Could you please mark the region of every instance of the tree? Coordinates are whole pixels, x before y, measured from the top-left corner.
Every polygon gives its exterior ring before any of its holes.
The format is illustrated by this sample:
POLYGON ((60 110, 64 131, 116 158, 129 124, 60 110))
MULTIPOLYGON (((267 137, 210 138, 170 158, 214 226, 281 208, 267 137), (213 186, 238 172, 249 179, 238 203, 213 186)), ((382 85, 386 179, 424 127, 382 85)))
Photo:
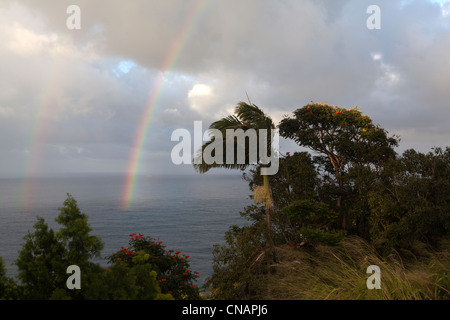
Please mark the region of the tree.
POLYGON ((432 152, 424 154, 411 149, 404 152, 398 159, 392 160, 384 167, 379 179, 369 195, 369 201, 371 213, 371 238, 376 248, 384 253, 389 253, 392 248, 397 250, 415 252, 420 243, 434 247, 438 247, 443 237, 448 237, 450 230, 450 198, 448 190, 450 190, 450 146, 445 149, 437 148, 432 152))
POLYGON ((80 265, 86 263, 89 259, 99 257, 102 249, 103 249, 103 243, 99 237, 89 234, 91 229, 88 223, 88 216, 80 211, 76 200, 69 194, 63 204, 63 207, 59 208, 60 213, 55 221, 63 227, 58 231, 57 236, 62 242, 66 249, 67 260, 72 264, 80 265))
POLYGON ((50 298, 56 289, 64 287, 66 279, 65 270, 68 266, 64 252, 64 248, 57 238, 53 230, 49 228, 47 224, 43 218, 37 216, 37 221, 34 225, 34 233, 28 233, 24 238, 25 242, 20 250, 18 258, 15 263, 18 267, 18 278, 20 279, 25 291, 24 296, 25 299, 41 299, 46 300, 50 298))
MULTIPOLYGON (((298 234, 291 222, 285 214, 281 213, 281 209, 287 206, 292 202, 297 200, 318 199, 318 189, 320 182, 314 163, 310 154, 306 152, 296 152, 292 155, 289 151, 285 156, 281 156, 279 160, 279 168, 278 172, 270 177, 271 197, 272 201, 271 206, 272 211, 271 213, 272 237, 273 242, 276 243, 282 239, 275 238, 280 237, 287 243, 298 240, 298 234)), ((262 184, 263 178, 261 174, 261 166, 249 170, 249 173, 244 173, 244 178, 249 184, 250 190, 254 191, 262 184)), ((259 221, 259 217, 257 208, 250 207, 243 215, 255 222, 259 221)))
MULTIPOLYGON (((388 159, 396 156, 393 147, 398 145, 398 140, 394 137, 388 137, 387 131, 373 124, 371 119, 356 108, 349 109, 321 103, 312 103, 294 111, 293 118, 285 117, 279 125, 280 136, 294 140, 301 146, 306 147, 318 153, 331 165, 338 190, 336 206, 341 207, 344 188, 345 175, 351 166, 366 166, 377 168, 388 159)), ((342 214, 342 227, 348 230, 349 224, 345 210, 342 214)))
MULTIPOLYGON (((231 226, 225 235, 225 244, 221 245, 215 245, 213 252, 213 275, 207 279, 206 286, 211 288, 211 295, 212 299, 226 300, 251 299, 260 299, 260 294, 266 290, 266 282, 262 280, 262 275, 269 273, 270 265, 274 263, 273 258, 273 252, 267 247, 264 235, 267 231, 265 223, 254 222, 252 225, 240 227, 236 226, 231 226)), ((261 207, 253 206, 247 210, 261 210, 261 207)))
MULTIPOLYGON (((81 279, 83 290, 65 290, 72 299, 95 299, 104 294, 105 294, 104 284, 101 279, 102 269, 97 263, 90 262, 94 258, 100 258, 101 251, 103 248, 103 243, 100 238, 94 235, 90 235, 91 229, 88 223, 88 216, 79 209, 77 201, 69 194, 67 194, 67 199, 63 202, 63 206, 59 208, 60 213, 55 220, 61 227, 56 236, 65 249, 64 252, 64 259, 66 262, 66 268, 70 265, 76 265, 80 267, 81 271, 81 279)), ((68 278, 66 273, 65 278, 68 278)))
POLYGON ((4 265, 3 259, 0 257, 0 300, 16 300, 23 296, 23 287, 17 285, 12 278, 8 277, 6 274, 6 269, 4 265))
POLYGON ((157 279, 157 274, 147 262, 149 255, 144 253, 140 253, 132 258, 133 262, 133 266, 131 267, 124 261, 120 260, 116 260, 111 267, 105 269, 105 279, 108 286, 108 298, 112 300, 173 300, 172 295, 167 293, 165 294, 161 293, 161 289, 157 279))
POLYGON ((109 257, 110 266, 105 269, 90 260, 95 257, 99 257, 103 244, 99 237, 91 235, 87 215, 81 212, 75 199, 69 193, 60 210, 60 214, 55 220, 62 226, 56 234, 47 224, 43 218, 38 217, 34 227, 34 232, 28 232, 16 263, 19 270, 19 278, 23 283, 18 287, 11 280, 4 276, 4 267, 0 258, 0 298, 34 299, 45 300, 76 300, 120 299, 171 300, 175 297, 179 299, 199 299, 199 290, 192 282, 198 278, 198 273, 189 271, 188 255, 172 254, 173 250, 165 251, 161 241, 156 241, 142 235, 130 234, 130 248, 124 248, 109 257), (66 268, 72 265, 78 266, 81 273, 81 288, 77 289, 66 288, 69 275, 66 268))
POLYGON ((179 251, 170 250, 166 250, 162 242, 140 234, 133 233, 129 235, 130 238, 128 247, 121 247, 120 250, 108 257, 108 261, 112 264, 111 271, 116 275, 118 270, 121 278, 115 281, 129 281, 123 278, 135 278, 133 285, 138 287, 138 291, 136 294, 136 299, 147 299, 155 291, 153 283, 155 279, 159 285, 156 298, 161 299, 165 299, 169 296, 178 299, 200 299, 199 289, 194 283, 198 276, 198 272, 190 270, 189 256, 183 254, 179 251))
POLYGON ((30 299, 92 299, 101 298, 105 291, 105 287, 102 281, 103 269, 98 265, 89 260, 94 257, 99 257, 103 244, 99 238, 89 234, 91 230, 88 223, 88 216, 80 211, 76 201, 69 193, 60 210, 60 215, 55 219, 61 226, 60 230, 56 233, 49 227, 43 218, 38 217, 34 227, 34 232, 24 237, 25 241, 16 261, 19 271, 19 277, 25 289, 25 298, 30 299), (69 265, 78 265, 81 270, 81 276, 82 290, 69 290, 66 286, 66 281, 69 276, 66 272, 69 265))
MULTIPOLYGON (((205 143, 197 153, 194 160, 194 167, 199 173, 204 173, 213 168, 239 169, 243 170, 249 166, 257 163, 252 163, 252 159, 257 159, 258 163, 261 159, 259 158, 260 152, 260 141, 261 137, 258 130, 267 130, 267 150, 273 152, 270 138, 275 127, 271 118, 264 113, 260 108, 253 104, 248 104, 244 102, 239 102, 235 109, 235 115, 228 116, 212 123, 209 128, 212 133, 216 130, 220 131, 222 137, 212 136, 211 140, 205 143), (238 139, 234 137, 234 159, 233 163, 227 162, 227 153, 223 151, 221 163, 214 162, 209 164, 204 159, 203 154, 212 144, 217 143, 222 144, 224 150, 226 150, 227 130, 242 130, 245 132, 250 129, 256 130, 257 136, 257 145, 254 149, 243 141, 244 146, 240 145, 238 139), (238 150, 243 147, 245 154, 245 161, 239 163, 238 158, 238 150), (222 141, 215 141, 221 137, 222 141)), ((263 174, 263 189, 260 189, 260 193, 263 193, 263 197, 266 209, 266 219, 268 228, 270 231, 270 204, 271 202, 269 178, 267 174, 263 174)), ((263 169, 266 166, 262 165, 263 169)))
POLYGON ((281 212, 289 217, 289 218, 296 227, 296 229, 302 241, 310 243, 335 244, 342 240, 346 233, 341 230, 335 231, 332 227, 334 221, 337 217, 337 213, 330 209, 328 205, 322 202, 314 202, 310 200, 298 200, 283 208, 281 212))

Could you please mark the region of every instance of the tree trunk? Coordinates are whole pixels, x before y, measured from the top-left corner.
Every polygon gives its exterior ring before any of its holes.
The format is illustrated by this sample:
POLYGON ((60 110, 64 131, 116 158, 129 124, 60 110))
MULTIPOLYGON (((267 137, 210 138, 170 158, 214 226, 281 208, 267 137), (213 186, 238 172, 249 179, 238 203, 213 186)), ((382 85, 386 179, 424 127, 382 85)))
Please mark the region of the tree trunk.
POLYGON ((266 203, 265 207, 266 213, 266 218, 269 234, 271 229, 270 214, 270 207, 271 203, 270 194, 270 190, 269 179, 267 175, 263 175, 263 182, 267 197, 266 198, 266 203))
MULTIPOLYGON (((338 182, 338 191, 339 193, 337 199, 336 205, 339 209, 341 207, 342 203, 342 197, 343 187, 342 174, 341 176, 342 171, 339 169, 337 169, 336 172, 336 178, 338 182)), ((342 217, 342 227, 344 230, 348 230, 348 221, 347 212, 343 212, 341 213, 342 217)))

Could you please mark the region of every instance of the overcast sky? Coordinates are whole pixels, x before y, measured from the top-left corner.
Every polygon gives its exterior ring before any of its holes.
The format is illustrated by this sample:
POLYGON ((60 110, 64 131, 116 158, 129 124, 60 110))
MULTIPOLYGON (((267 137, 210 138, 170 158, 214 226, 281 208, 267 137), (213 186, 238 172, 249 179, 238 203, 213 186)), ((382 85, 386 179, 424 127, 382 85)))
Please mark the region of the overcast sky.
MULTIPOLYGON (((171 132, 177 128, 193 129, 194 121, 203 121, 204 131, 211 122, 231 113, 238 101, 247 101, 247 96, 277 122, 296 109, 310 102, 324 102, 350 108, 357 106, 375 122, 402 139, 398 152, 411 148, 427 153, 434 146, 450 145, 450 2, 420 0, 414 1, 371 0, 315 1, 288 0, 282 1, 256 0, 120 0, 38 0, 0 0, 0 176, 44 175, 57 173, 105 173, 126 171, 140 122, 163 72, 164 82, 145 143, 141 167, 141 173, 193 173, 192 166, 175 167, 171 162, 170 151, 177 143, 171 141, 171 132), (81 30, 68 30, 66 22, 70 15, 65 12, 70 4, 77 4, 81 10, 81 30), (368 5, 377 5, 381 10, 381 30, 371 30, 366 26, 368 5)), ((282 141, 281 152, 295 151, 297 145, 282 141)))

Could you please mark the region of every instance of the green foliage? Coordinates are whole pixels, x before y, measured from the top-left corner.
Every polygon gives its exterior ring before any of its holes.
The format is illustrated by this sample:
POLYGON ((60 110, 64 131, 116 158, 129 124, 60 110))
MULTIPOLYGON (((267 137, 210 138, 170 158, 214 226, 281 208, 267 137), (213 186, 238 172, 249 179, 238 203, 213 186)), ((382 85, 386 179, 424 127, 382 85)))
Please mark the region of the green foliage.
POLYGON ((210 293, 212 299, 225 299, 229 300, 238 299, 257 299, 265 289, 265 283, 261 281, 261 275, 269 272, 269 264, 272 260, 272 249, 267 240, 267 228, 264 221, 254 222, 251 226, 237 227, 239 226, 231 226, 225 236, 225 240, 226 244, 221 246, 215 244, 213 252, 214 259, 213 268, 213 275, 207 279, 206 286, 211 289, 210 293))
POLYGON ((301 200, 292 202, 289 206, 281 209, 281 213, 287 215, 291 221, 296 227, 296 229, 302 241, 315 244, 319 243, 324 244, 337 244, 346 234, 344 230, 332 230, 331 227, 336 220, 338 216, 336 212, 330 209, 329 205, 322 202, 313 202, 309 200, 301 200))
MULTIPOLYGON (((346 188, 353 186, 353 182, 346 177, 353 166, 376 168, 395 156, 393 148, 398 145, 397 137, 388 137, 387 131, 373 124, 371 119, 356 108, 348 109, 320 103, 313 103, 296 110, 293 118, 286 117, 279 123, 280 136, 291 139, 301 146, 306 147, 319 154, 318 161, 322 163, 325 172, 334 176, 336 188, 329 186, 330 191, 335 194, 336 207, 341 207, 345 196, 346 188)), ((340 219, 343 228, 347 230, 352 229, 352 222, 348 210, 342 210, 340 219)))
MULTIPOLYGON (((235 139, 234 152, 234 159, 233 163, 228 163, 226 152, 227 149, 226 144, 227 130, 236 130, 240 129, 244 131, 251 129, 267 129, 267 137, 271 136, 271 130, 275 128, 272 119, 265 114, 260 108, 253 104, 248 104, 244 102, 239 102, 235 109, 234 115, 227 116, 212 123, 209 127, 212 138, 203 145, 200 150, 196 150, 197 153, 193 162, 194 169, 200 173, 205 173, 213 168, 244 169, 253 164, 250 160, 254 157, 259 160, 259 135, 257 136, 258 142, 257 148, 253 149, 242 145, 245 155, 245 159, 242 164, 238 162, 238 146, 237 139, 235 139), (205 149, 210 148, 213 143, 220 143, 223 147, 223 152, 221 162, 206 163, 203 156, 205 149), (215 141, 220 138, 214 135, 214 130, 220 130, 222 141, 215 141), (252 149, 256 151, 256 154, 251 153, 252 149)), ((267 141, 268 150, 271 150, 271 141, 268 137, 267 141)), ((215 152, 211 152, 213 156, 216 156, 215 152)))
MULTIPOLYGON (((102 241, 97 237, 89 234, 91 230, 88 224, 88 216, 80 211, 76 201, 72 196, 68 195, 56 220, 61 226, 60 230, 56 233, 48 227, 43 218, 38 217, 33 232, 24 237, 25 242, 16 261, 19 271, 20 287, 2 277, 2 267, 0 267, 0 293, 2 298, 51 300, 133 299, 165 300, 173 299, 172 295, 166 292, 162 294, 157 272, 153 269, 164 266, 160 263, 163 252, 162 248, 153 246, 151 250, 146 251, 149 247, 142 243, 143 239, 133 238, 130 244, 140 253, 134 252, 134 256, 123 253, 124 261, 115 258, 113 265, 105 270, 97 264, 90 261, 93 257, 98 257, 103 246, 102 241), (67 288, 66 281, 69 276, 66 272, 69 265, 76 265, 80 267, 81 275, 81 289, 71 290, 67 288)), ((190 297, 194 296, 194 292, 198 292, 197 288, 189 286, 187 290, 181 292, 190 297)), ((183 269, 188 263, 179 261, 178 266, 183 269)), ((193 280, 196 276, 191 276, 188 280, 193 280)), ((117 257, 122 257, 122 251, 117 257)))
POLYGON ((15 262, 19 269, 18 277, 24 286, 26 299, 49 299, 55 289, 65 287, 66 269, 70 264, 67 263, 64 246, 57 238, 53 230, 49 228, 44 219, 39 216, 34 226, 34 233, 28 233, 24 238, 25 242, 20 250, 18 259, 15 262))
MULTIPOLYGON (((279 168, 278 173, 269 177, 270 186, 272 191, 272 197, 274 208, 283 208, 293 201, 297 200, 312 199, 317 197, 317 188, 319 184, 318 172, 317 172, 312 158, 310 154, 306 152, 295 152, 279 159, 279 168)), ((254 191, 256 187, 263 184, 263 178, 259 166, 254 169, 250 170, 250 175, 245 174, 246 179, 248 180, 250 189, 254 191)))
MULTIPOLYGON (((142 260, 131 267, 127 266, 125 262, 120 261, 105 270, 106 276, 106 282, 108 285, 108 298, 112 300, 173 300, 173 297, 169 294, 162 294, 156 276, 157 276, 156 272, 152 270, 150 265, 145 263, 145 256, 141 256, 142 260)), ((138 258, 137 255, 134 259, 138 258)))
POLYGON ((276 249, 278 260, 273 266, 273 272, 268 276, 261 276, 260 281, 265 281, 267 288, 261 299, 313 300, 448 300, 450 293, 448 279, 448 271, 450 267, 449 247, 444 248, 440 251, 429 251, 429 260, 415 261, 406 265, 398 254, 385 257, 380 256, 370 243, 358 237, 352 236, 346 238, 338 246, 319 245, 312 247, 297 249, 289 247, 280 247, 276 249), (368 290, 366 283, 369 276, 366 272, 368 265, 378 265, 381 270, 381 290, 368 290))
MULTIPOLYGON (((448 245, 444 246, 450 227, 450 149, 434 148, 434 153, 422 154, 410 149, 398 157, 393 149, 398 143, 397 137, 388 137, 386 130, 372 124, 371 119, 355 108, 350 110, 326 104, 310 104, 294 112, 294 118, 284 118, 279 125, 281 136, 291 139, 317 153, 315 157, 305 152, 289 153, 280 158, 279 173, 269 177, 272 201, 270 218, 272 226, 268 235, 267 228, 263 228, 264 210, 257 200, 240 214, 251 223, 243 227, 232 226, 225 236, 225 245, 214 247, 213 275, 207 280, 213 298, 226 299, 330 298, 359 299, 440 299, 448 297, 449 270, 448 245), (369 292, 364 284, 367 277, 364 268, 371 264, 367 259, 379 264, 384 271, 383 290, 369 292), (402 263, 408 263, 407 269, 402 263)), ((244 175, 254 195, 262 183, 261 166, 257 166, 244 175)))
POLYGON ((25 290, 24 299, 95 299, 102 298, 104 293, 104 285, 102 281, 102 270, 100 266, 91 262, 90 258, 99 257, 103 244, 99 238, 88 234, 91 230, 88 224, 88 218, 86 214, 80 212, 76 200, 69 194, 63 204, 63 207, 59 209, 60 213, 55 220, 61 225, 60 230, 56 233, 49 227, 43 218, 38 217, 34 227, 34 232, 27 235, 16 262, 19 272, 18 276, 25 290), (78 265, 81 270, 81 281, 83 285, 83 290, 69 290, 66 285, 67 275, 66 270, 69 265, 78 265))
POLYGON ((342 169, 346 162, 361 163, 377 163, 394 155, 392 147, 397 145, 398 141, 393 137, 388 137, 386 131, 378 126, 375 126, 369 116, 365 115, 357 108, 348 109, 331 105, 319 103, 313 103, 294 111, 294 118, 284 118, 279 125, 281 136, 292 139, 300 145, 307 147, 328 157, 335 169, 342 169))
POLYGON ((331 223, 337 218, 337 213, 331 210, 327 204, 320 202, 313 202, 309 200, 301 200, 293 202, 288 206, 280 210, 289 216, 288 217, 292 220, 297 224, 308 226, 312 226, 325 227, 331 223))
POLYGON ((6 276, 6 269, 2 258, 0 256, 0 300, 15 300, 19 298, 23 293, 22 292, 22 288, 17 285, 12 278, 6 276))
POLYGON ((55 221, 63 227, 58 231, 57 236, 65 246, 66 250, 67 260, 72 264, 79 265, 79 266, 85 263, 91 258, 96 257, 100 257, 100 253, 103 248, 103 243, 97 236, 89 235, 91 229, 88 224, 88 216, 80 211, 76 200, 69 194, 63 204, 63 207, 59 208, 60 213, 55 221))
MULTIPOLYGON (((146 288, 150 285, 148 277, 141 276, 146 275, 151 271, 155 271, 155 277, 162 293, 171 295, 176 299, 200 299, 200 294, 199 289, 194 283, 198 276, 198 272, 190 270, 189 256, 183 254, 179 251, 170 250, 166 250, 162 242, 143 235, 144 234, 130 234, 129 246, 127 248, 123 247, 117 252, 108 257, 108 261, 113 264, 111 271, 112 274, 117 274, 116 269, 123 276, 127 276, 136 277, 136 284, 142 288, 146 288)), ((137 298, 143 298, 138 293, 137 298)))
POLYGON ((438 147, 433 153, 424 154, 411 150, 406 150, 399 159, 391 162, 383 168, 379 183, 370 193, 369 201, 371 213, 371 237, 377 248, 383 252, 388 252, 393 248, 397 250, 410 251, 417 254, 416 248, 418 243, 425 243, 436 247, 442 237, 449 234, 450 228, 449 210, 450 206, 450 162, 450 147, 444 151, 438 147))
POLYGON ((339 244, 344 238, 346 234, 346 230, 327 230, 318 228, 310 227, 301 227, 298 229, 298 233, 302 239, 308 243, 316 244, 335 245, 339 244))

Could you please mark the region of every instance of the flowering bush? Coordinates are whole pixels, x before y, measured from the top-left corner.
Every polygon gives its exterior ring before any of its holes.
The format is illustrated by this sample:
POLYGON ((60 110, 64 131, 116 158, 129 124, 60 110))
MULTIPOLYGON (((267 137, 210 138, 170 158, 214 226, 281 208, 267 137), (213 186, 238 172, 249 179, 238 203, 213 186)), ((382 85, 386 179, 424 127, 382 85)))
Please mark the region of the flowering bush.
POLYGON ((144 279, 139 280, 139 276, 136 270, 153 270, 156 274, 155 278, 159 285, 162 294, 170 294, 176 299, 200 299, 200 294, 199 289, 194 283, 199 276, 198 272, 190 270, 189 256, 181 253, 181 251, 167 250, 160 240, 157 240, 139 233, 129 234, 129 247, 120 247, 120 250, 108 257, 108 261, 112 264, 111 271, 108 267, 104 272, 110 272, 115 269, 121 272, 123 277, 136 277, 137 284, 144 279))

